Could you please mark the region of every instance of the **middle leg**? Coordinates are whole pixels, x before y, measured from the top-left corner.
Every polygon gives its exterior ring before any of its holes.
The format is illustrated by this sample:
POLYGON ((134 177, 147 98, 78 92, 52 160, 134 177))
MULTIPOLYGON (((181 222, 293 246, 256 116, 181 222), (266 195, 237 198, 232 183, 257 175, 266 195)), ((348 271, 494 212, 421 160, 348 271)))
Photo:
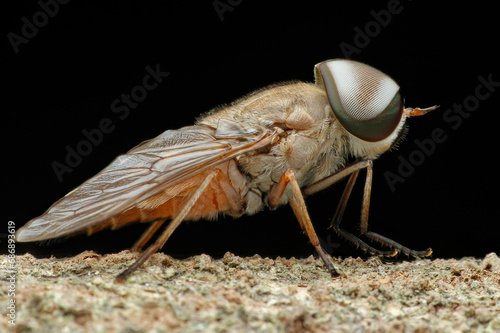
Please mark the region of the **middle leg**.
POLYGON ((288 184, 290 183, 293 195, 289 202, 298 220, 300 225, 325 264, 332 277, 336 277, 340 276, 326 252, 321 246, 309 216, 301 190, 295 177, 295 173, 292 169, 288 169, 281 177, 279 181, 270 192, 268 201, 270 207, 276 207, 279 203, 285 191, 288 184))

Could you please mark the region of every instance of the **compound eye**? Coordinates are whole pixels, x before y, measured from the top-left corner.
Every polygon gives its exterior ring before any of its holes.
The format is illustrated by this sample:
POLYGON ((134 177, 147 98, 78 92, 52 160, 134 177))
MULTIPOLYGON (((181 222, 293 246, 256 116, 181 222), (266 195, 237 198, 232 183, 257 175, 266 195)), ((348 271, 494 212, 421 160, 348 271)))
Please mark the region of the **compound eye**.
POLYGON ((316 84, 323 86, 326 91, 329 101, 335 115, 344 128, 351 134, 365 141, 374 142, 381 141, 390 136, 398 126, 402 118, 404 106, 399 90, 399 86, 391 77, 372 67, 355 61, 342 59, 323 61, 315 66, 316 84))

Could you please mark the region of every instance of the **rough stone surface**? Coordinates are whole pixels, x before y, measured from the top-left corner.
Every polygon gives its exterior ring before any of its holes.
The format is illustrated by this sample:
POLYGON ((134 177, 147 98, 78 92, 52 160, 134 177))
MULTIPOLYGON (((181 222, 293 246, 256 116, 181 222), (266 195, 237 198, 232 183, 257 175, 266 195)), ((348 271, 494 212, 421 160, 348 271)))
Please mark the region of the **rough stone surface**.
MULTIPOLYGON (((377 257, 366 260, 350 258, 335 261, 343 276, 332 280, 321 261, 311 256, 305 259, 285 258, 263 258, 258 255, 242 258, 229 253, 217 260, 203 254, 181 260, 159 253, 154 255, 123 285, 113 283, 114 277, 134 261, 138 255, 127 250, 117 254, 99 255, 89 250, 74 257, 58 259, 38 259, 29 254, 17 256, 16 296, 16 326, 10 325, 6 306, 10 300, 5 287, 0 293, 1 316, 0 331, 31 332, 324 332, 500 332, 500 260, 494 252, 481 259, 469 258, 445 260, 441 259, 392 262, 383 262, 377 257)), ((1 272, 5 272, 7 256, 0 256, 1 272)), ((2 284, 8 278, 2 273, 2 284)))

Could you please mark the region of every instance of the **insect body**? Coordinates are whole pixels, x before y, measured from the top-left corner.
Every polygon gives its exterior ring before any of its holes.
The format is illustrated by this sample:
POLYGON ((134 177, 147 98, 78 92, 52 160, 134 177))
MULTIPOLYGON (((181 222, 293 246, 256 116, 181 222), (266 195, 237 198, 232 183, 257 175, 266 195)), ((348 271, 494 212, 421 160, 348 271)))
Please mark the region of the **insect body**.
POLYGON ((172 221, 155 242, 145 250, 135 264, 118 276, 117 281, 123 281, 153 253, 161 248, 181 221, 215 217, 220 213, 237 217, 243 214, 255 214, 267 206, 272 208, 289 203, 304 231, 334 277, 338 274, 330 259, 320 245, 307 211, 303 196, 320 191, 346 176, 350 177, 332 222, 332 228, 341 236, 373 254, 394 255, 400 252, 415 256, 429 256, 433 251, 413 251, 385 237, 368 231, 368 218, 372 173, 372 161, 392 146, 404 134, 406 117, 424 114, 436 108, 418 109, 405 108, 396 82, 385 74, 367 65, 350 60, 334 59, 315 65, 316 83, 286 82, 258 90, 226 106, 212 110, 197 121, 195 125, 168 131, 116 158, 109 166, 58 201, 44 214, 32 220, 17 232, 17 241, 35 241, 81 233, 91 234, 105 228, 118 228, 130 223, 151 222, 150 226, 136 243, 133 249, 140 250, 167 219, 172 221), (340 228, 341 217, 358 174, 363 168, 367 169, 361 220, 361 233, 369 238, 389 247, 392 251, 381 251, 373 248, 357 237, 340 228))

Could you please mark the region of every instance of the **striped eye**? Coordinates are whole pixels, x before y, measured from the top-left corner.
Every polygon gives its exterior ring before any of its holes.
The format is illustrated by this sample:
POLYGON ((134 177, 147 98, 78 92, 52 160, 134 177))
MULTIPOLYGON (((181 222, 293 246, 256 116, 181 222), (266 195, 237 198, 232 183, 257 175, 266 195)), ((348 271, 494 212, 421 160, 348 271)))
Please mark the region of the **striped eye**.
POLYGON ((372 67, 355 61, 342 59, 323 61, 315 66, 316 84, 322 86, 326 91, 331 106, 335 115, 344 128, 351 134, 365 141, 374 142, 382 141, 391 135, 398 126, 402 118, 404 106, 399 90, 399 86, 391 77, 372 67))

